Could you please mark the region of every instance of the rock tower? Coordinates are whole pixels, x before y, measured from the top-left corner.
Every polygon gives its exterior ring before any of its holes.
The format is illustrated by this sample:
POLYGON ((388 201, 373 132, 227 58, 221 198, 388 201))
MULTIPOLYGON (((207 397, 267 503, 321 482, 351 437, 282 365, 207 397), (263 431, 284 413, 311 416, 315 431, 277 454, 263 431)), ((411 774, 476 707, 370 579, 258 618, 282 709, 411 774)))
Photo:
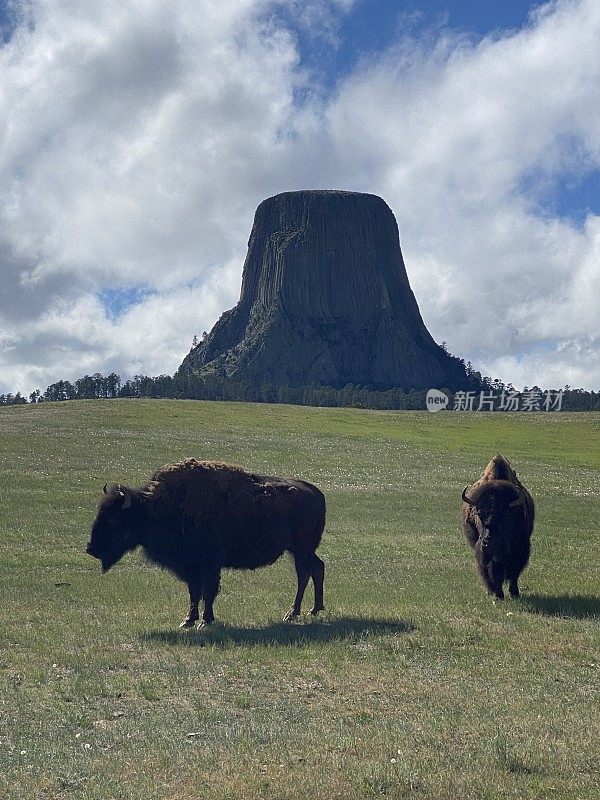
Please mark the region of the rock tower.
POLYGON ((410 285, 401 253, 396 219, 387 204, 376 195, 343 191, 309 190, 283 193, 267 199, 257 207, 244 266, 240 301, 234 308, 224 313, 204 340, 189 352, 179 371, 224 377, 236 381, 267 382, 282 386, 328 385, 339 388, 349 384, 386 388, 423 389, 432 387, 463 388, 468 383, 462 363, 436 344, 426 328, 410 285))

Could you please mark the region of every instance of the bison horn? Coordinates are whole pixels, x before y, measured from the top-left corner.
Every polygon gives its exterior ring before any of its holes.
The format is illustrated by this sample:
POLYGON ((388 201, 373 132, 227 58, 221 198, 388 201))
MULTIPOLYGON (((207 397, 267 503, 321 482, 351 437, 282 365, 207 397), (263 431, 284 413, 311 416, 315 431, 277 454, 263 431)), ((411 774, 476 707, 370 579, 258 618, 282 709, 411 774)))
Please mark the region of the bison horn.
POLYGON ((107 488, 108 484, 105 484, 103 488, 103 492, 104 494, 108 494, 108 492, 107 488))
POLYGON ((466 496, 466 492, 469 486, 465 486, 462 493, 462 500, 466 503, 471 506, 475 506, 475 503, 466 496))

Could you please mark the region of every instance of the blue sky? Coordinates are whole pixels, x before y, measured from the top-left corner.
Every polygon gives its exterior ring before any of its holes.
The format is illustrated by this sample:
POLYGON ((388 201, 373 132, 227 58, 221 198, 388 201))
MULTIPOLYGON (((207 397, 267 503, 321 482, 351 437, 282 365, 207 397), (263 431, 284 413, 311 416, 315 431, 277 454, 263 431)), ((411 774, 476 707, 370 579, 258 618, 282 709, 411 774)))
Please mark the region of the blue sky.
POLYGON ((530 9, 537 4, 520 0, 508 0, 501 2, 454 0, 447 2, 428 2, 410 3, 393 0, 359 0, 351 13, 343 18, 337 32, 339 46, 335 48, 327 47, 316 48, 314 36, 301 35, 301 51, 304 58, 327 72, 329 81, 333 83, 341 73, 347 72, 355 66, 357 56, 370 54, 388 48, 403 31, 408 30, 412 33, 441 26, 448 27, 471 36, 493 35, 496 31, 521 28, 527 21, 530 9))
POLYGON ((4 44, 0 49, 0 122, 4 131, 0 162, 0 270, 0 390, 44 388, 50 382, 92 371, 156 374, 175 371, 193 339, 237 301, 245 250, 255 208, 268 195, 296 188, 341 188, 380 194, 396 214, 408 273, 425 321, 435 338, 491 376, 522 385, 600 387, 600 4, 595 0, 554 0, 547 2, 400 2, 373 0, 147 0, 142 4, 91 0, 14 0, 0 5, 4 44))
MULTIPOLYGON (((316 38, 312 32, 295 26, 302 63, 315 72, 324 86, 333 91, 342 76, 351 74, 359 62, 387 49, 402 35, 428 36, 437 29, 448 29, 461 33, 473 41, 486 37, 503 36, 507 31, 518 30, 529 23, 530 12, 543 3, 526 0, 504 0, 500 2, 469 0, 430 1, 413 3, 394 0, 358 0, 351 13, 341 18, 335 34, 335 47, 329 41, 316 38)), ((600 173, 591 167, 589 172, 562 180, 554 180, 531 195, 540 206, 540 213, 548 212, 569 217, 581 222, 589 210, 600 212, 600 173)), ((288 13, 283 17, 293 24, 288 13)))

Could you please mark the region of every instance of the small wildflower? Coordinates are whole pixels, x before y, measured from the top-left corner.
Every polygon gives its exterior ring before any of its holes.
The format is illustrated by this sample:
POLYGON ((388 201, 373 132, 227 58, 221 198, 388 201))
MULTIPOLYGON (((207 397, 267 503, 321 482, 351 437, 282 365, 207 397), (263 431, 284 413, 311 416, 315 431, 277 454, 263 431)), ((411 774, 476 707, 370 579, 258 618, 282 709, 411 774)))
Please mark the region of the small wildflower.
POLYGON ((394 764, 397 763, 397 759, 395 758, 391 758, 390 763, 394 764))
POLYGON ((87 743, 84 744, 84 749, 91 749, 91 744, 87 743))
POLYGON ((26 755, 27 751, 27 750, 24 749, 20 751, 20 755, 26 755))

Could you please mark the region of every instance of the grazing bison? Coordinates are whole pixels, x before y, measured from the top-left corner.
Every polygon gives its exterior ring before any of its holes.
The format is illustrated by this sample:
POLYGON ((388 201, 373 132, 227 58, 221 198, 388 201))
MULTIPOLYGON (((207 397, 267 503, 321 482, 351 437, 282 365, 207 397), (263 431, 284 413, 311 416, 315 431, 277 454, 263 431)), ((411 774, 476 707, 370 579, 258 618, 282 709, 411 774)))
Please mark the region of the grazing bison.
POLYGON ((319 489, 304 481, 251 474, 236 466, 215 462, 189 459, 157 470, 149 483, 138 489, 118 485, 107 491, 100 504, 86 552, 100 560, 104 573, 120 560, 125 553, 140 546, 151 561, 172 572, 189 586, 190 610, 180 627, 190 627, 199 619, 198 602, 204 600, 203 623, 214 622, 213 603, 218 592, 221 568, 252 569, 274 563, 286 550, 293 555, 298 581, 297 593, 292 607, 284 619, 289 620, 299 615, 304 592, 310 577, 313 581, 315 602, 310 613, 314 614, 323 609, 324 563, 315 553, 321 539, 325 522, 325 499, 319 489))
POLYGON ((465 487, 462 494, 463 501, 461 514, 465 535, 475 554, 478 569, 486 589, 498 599, 504 599, 503 583, 508 580, 510 597, 519 597, 518 580, 530 557, 530 539, 533 529, 535 512, 533 499, 518 479, 508 460, 501 455, 497 455, 489 463, 479 479, 469 490, 465 487))

